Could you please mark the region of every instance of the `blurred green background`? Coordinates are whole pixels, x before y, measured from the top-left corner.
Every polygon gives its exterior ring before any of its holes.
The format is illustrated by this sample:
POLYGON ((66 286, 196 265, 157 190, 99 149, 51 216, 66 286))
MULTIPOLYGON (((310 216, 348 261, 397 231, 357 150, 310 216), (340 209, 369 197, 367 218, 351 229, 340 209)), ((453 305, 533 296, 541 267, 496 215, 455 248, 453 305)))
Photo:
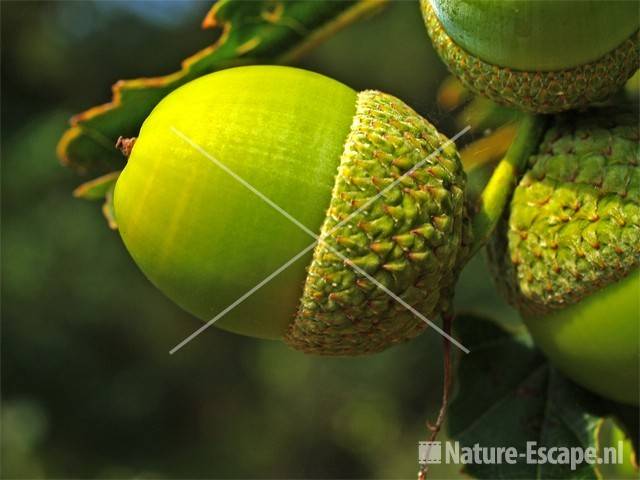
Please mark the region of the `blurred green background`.
MULTIPOLYGON (((71 190, 84 180, 58 164, 54 148, 71 114, 110 99, 110 85, 118 79, 171 73, 182 59, 214 41, 217 32, 200 30, 200 21, 210 6, 209 2, 2 2, 2 446, 1 473, 3 478, 266 478, 289 477, 322 478, 416 478, 418 441, 426 438, 425 420, 434 418, 441 394, 441 338, 430 330, 412 342, 368 358, 332 359, 305 356, 277 343, 241 337, 212 328, 173 357, 168 350, 201 325, 158 293, 132 263, 116 232, 108 230, 98 204, 72 199, 71 190)), ((303 59, 301 66, 333 76, 357 89, 376 88, 398 95, 450 135, 456 133, 446 114, 435 107, 435 92, 446 73, 427 40, 416 2, 397 2, 378 15, 346 29, 303 59)), ((472 261, 460 281, 457 298, 458 307, 513 321, 513 313, 496 296, 481 258, 472 261)), ((432 478, 458 478, 457 467, 433 467, 432 478)))

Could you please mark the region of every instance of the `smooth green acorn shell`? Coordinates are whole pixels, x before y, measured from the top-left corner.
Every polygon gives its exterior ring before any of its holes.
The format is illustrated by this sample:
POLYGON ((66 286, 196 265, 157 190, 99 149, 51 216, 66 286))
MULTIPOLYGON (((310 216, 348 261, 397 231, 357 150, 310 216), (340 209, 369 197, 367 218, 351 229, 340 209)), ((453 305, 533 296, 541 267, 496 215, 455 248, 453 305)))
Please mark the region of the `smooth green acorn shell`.
POLYGON ((586 387, 609 398, 628 403, 638 403, 640 352, 640 288, 638 272, 640 263, 640 130, 637 110, 618 107, 612 107, 560 115, 546 134, 537 154, 530 159, 530 167, 515 190, 508 215, 488 249, 495 278, 509 300, 522 314, 536 342, 562 371, 586 387))
POLYGON ((120 233, 129 252, 147 277, 172 300, 199 318, 208 321, 315 241, 215 162, 221 164, 311 230, 329 236, 223 316, 215 325, 234 332, 265 338, 284 339, 290 346, 307 352, 331 355, 349 355, 375 352, 419 334, 427 325, 407 312, 347 266, 337 251, 431 319, 448 310, 459 252, 463 252, 464 174, 454 145, 435 151, 447 141, 434 127, 393 96, 372 91, 358 93, 340 83, 320 75, 288 67, 251 66, 235 68, 207 75, 186 85, 167 96, 145 121, 127 164, 115 187, 115 207, 120 233), (350 217, 361 205, 427 157, 426 162, 364 210, 350 217))
POLYGON ((581 385, 605 397, 627 404, 638 405, 640 391, 640 270, 636 269, 626 277, 603 288, 596 294, 588 296, 580 302, 542 316, 524 316, 524 320, 536 343, 562 372, 581 385))
POLYGON ((448 0, 421 0, 421 6, 428 33, 439 55, 452 72, 470 89, 499 103, 532 112, 553 113, 588 105, 607 98, 620 89, 640 66, 640 43, 639 20, 636 2, 616 1, 607 2, 594 0, 554 1, 502 0, 498 1, 448 0))

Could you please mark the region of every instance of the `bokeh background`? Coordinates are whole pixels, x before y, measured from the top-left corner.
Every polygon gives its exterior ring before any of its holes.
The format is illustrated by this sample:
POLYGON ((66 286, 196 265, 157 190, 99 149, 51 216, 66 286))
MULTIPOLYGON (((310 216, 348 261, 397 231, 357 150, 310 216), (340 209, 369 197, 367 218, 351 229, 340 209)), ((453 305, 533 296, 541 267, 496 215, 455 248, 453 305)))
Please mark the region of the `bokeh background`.
MULTIPOLYGON (((110 99, 110 85, 118 79, 166 74, 177 69, 182 59, 214 41, 218 33, 198 27, 211 2, 126 1, 1 2, 2 35, 2 357, 1 470, 2 478, 414 478, 417 470, 417 442, 426 438, 425 420, 434 418, 441 394, 441 337, 430 330, 412 342, 368 358, 332 359, 303 356, 278 343, 237 336, 212 328, 173 357, 167 351, 201 324, 157 292, 133 264, 116 233, 108 229, 97 204, 74 199, 70 192, 83 180, 57 162, 54 149, 70 115, 110 99)), ((415 2, 395 2, 381 14, 345 29, 302 60, 301 66, 332 76, 358 89, 376 88, 398 95, 450 135, 456 133, 446 114, 435 107, 435 92, 446 73, 431 48, 415 2)), ((457 307, 514 322, 514 313, 497 297, 481 258, 476 258, 465 271, 457 290, 457 307)), ((433 467, 432 478, 459 478, 457 467, 433 467)))

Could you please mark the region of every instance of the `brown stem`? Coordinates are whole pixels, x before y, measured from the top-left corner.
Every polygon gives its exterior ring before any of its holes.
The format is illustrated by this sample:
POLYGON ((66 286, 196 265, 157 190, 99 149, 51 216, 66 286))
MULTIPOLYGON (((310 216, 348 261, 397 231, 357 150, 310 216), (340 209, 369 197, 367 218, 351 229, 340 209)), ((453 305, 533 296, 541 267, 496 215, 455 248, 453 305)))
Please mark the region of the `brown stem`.
MULTIPOLYGON (((427 423, 427 428, 432 432, 428 440, 430 442, 435 441, 440 431, 445 419, 448 405, 452 382, 452 377, 451 344, 447 337, 443 337, 443 363, 444 367, 443 390, 441 404, 435 424, 427 423)), ((454 317, 452 313, 445 313, 443 316, 443 331, 450 337, 452 323, 454 317)), ((422 465, 418 473, 418 480, 425 480, 428 469, 428 465, 422 465)))
POLYGON ((124 156, 128 158, 130 155, 134 145, 137 139, 137 137, 126 138, 120 135, 116 142, 115 147, 121 151, 124 156))

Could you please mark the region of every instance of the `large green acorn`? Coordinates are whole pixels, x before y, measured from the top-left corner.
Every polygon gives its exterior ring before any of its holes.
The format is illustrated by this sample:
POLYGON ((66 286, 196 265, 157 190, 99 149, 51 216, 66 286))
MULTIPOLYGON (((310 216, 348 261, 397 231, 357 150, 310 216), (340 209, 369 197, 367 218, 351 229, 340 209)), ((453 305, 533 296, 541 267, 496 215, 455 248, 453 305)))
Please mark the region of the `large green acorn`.
POLYGON ((497 102, 532 112, 547 113, 564 111, 605 99, 617 91, 640 66, 640 42, 638 5, 636 1, 570 0, 549 1, 529 0, 421 0, 421 6, 428 32, 439 55, 452 72, 469 88, 497 102))
POLYGON ((466 243, 465 202, 465 176, 455 146, 413 110, 393 96, 376 91, 358 92, 325 76, 289 67, 254 66, 234 68, 205 76, 174 91, 161 101, 145 121, 115 189, 115 209, 119 230, 127 248, 146 276, 172 300, 199 318, 209 320, 250 291, 254 292, 217 322, 219 327, 242 334, 283 340, 301 351, 331 355, 351 355, 375 352, 416 336, 428 326, 384 291, 389 290, 431 320, 450 309, 452 290, 466 243), (323 238, 314 248, 314 239, 287 215, 323 238), (356 271, 354 265, 376 280, 384 289, 356 271))
POLYGON ((510 302, 520 310, 535 341, 559 369, 580 384, 604 396, 621 402, 637 404, 640 385, 640 163, 638 111, 612 107, 560 115, 545 135, 537 153, 530 158, 530 168, 517 186, 505 221, 490 245, 489 254, 498 282, 504 289, 510 302))

